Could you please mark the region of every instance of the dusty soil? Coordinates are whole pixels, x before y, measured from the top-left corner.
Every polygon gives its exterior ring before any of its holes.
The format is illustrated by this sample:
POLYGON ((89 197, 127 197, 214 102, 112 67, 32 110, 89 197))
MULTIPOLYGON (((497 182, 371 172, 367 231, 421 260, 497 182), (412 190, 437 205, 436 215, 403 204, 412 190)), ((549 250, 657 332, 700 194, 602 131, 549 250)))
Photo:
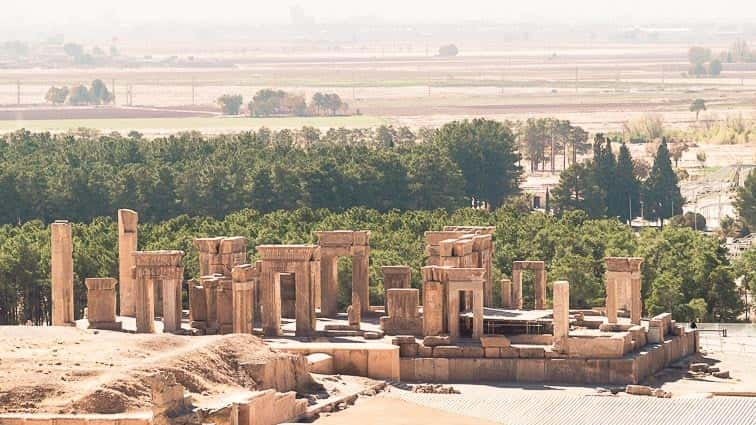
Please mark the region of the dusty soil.
POLYGON ((355 405, 345 410, 327 415, 323 415, 313 423, 327 425, 351 425, 355 424, 368 425, 413 425, 433 423, 435 425, 485 425, 494 423, 483 420, 450 413, 422 406, 382 395, 376 397, 359 399, 355 405))
POLYGON ((9 107, 0 109, 0 120, 18 120, 22 121, 37 120, 80 119, 117 119, 140 118, 178 118, 214 116, 220 113, 206 110, 210 108, 193 107, 152 107, 106 106, 92 107, 88 106, 76 107, 63 106, 57 107, 29 106, 31 107, 9 107))
MULTIPOLYGON (((258 338, 251 335, 235 335, 192 337, 159 334, 145 335, 55 327, 0 327, 0 413, 24 412, 77 413, 114 413, 147 408, 150 404, 150 390, 146 377, 158 371, 170 372, 199 401, 222 394, 258 388, 257 375, 263 373, 260 367, 251 372, 249 365, 266 365, 293 359, 292 355, 273 352, 258 338)), ((307 373, 293 362, 285 365, 293 373, 307 373)))

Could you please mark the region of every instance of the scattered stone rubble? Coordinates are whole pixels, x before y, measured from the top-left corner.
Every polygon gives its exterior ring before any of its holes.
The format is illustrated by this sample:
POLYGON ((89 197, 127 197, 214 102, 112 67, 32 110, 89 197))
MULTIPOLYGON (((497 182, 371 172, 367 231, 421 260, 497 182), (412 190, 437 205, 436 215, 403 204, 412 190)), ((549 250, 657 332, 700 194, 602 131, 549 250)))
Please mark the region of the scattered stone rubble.
POLYGON ((447 394, 460 394, 460 391, 456 389, 452 386, 448 386, 440 384, 421 384, 412 386, 412 392, 417 393, 447 394))

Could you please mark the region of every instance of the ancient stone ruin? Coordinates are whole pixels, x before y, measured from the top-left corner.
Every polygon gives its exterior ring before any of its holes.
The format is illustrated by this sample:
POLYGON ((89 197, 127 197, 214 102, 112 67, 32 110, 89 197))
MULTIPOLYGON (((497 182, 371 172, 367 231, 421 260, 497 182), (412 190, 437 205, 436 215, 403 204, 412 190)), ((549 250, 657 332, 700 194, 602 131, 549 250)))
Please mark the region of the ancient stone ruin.
MULTIPOLYGON (((548 261, 514 260, 511 276, 499 280, 501 299, 494 300, 492 268, 494 227, 447 226, 441 231, 426 231, 427 266, 420 268, 420 287, 412 287, 413 272, 409 266, 395 265, 381 267, 384 299, 381 305, 372 306, 369 297, 370 232, 343 230, 315 232, 318 244, 259 245, 252 249, 258 261, 249 264, 245 237, 195 238, 200 274, 184 285, 183 251, 137 251, 137 214, 130 210, 119 210, 119 280, 103 277, 85 279, 88 292, 87 324, 93 329, 125 330, 130 316, 135 317, 134 331, 141 333, 174 333, 187 336, 231 333, 261 335, 274 349, 306 357, 312 371, 328 374, 350 374, 380 379, 441 383, 471 381, 621 385, 636 384, 668 364, 698 351, 698 333, 677 325, 668 313, 649 318, 642 317, 641 288, 641 258, 606 257, 606 306, 581 311, 570 308, 570 283, 562 280, 547 282, 548 261), (338 307, 338 258, 350 256, 353 268, 350 305, 338 307), (524 309, 523 275, 526 271, 534 273, 533 308, 524 309), (183 294, 188 295, 188 305, 183 305, 183 294), (551 305, 546 296, 551 285, 551 305)), ((53 321, 55 325, 73 325, 72 281, 73 277, 71 225, 66 222, 55 222, 52 226, 53 321)), ((234 423, 253 423, 250 415, 266 418, 262 423, 299 416, 307 407, 292 394, 266 392, 236 402, 224 415, 234 423)), ((156 408, 155 418, 186 406, 174 382, 157 385, 172 394, 171 403, 156 408)))

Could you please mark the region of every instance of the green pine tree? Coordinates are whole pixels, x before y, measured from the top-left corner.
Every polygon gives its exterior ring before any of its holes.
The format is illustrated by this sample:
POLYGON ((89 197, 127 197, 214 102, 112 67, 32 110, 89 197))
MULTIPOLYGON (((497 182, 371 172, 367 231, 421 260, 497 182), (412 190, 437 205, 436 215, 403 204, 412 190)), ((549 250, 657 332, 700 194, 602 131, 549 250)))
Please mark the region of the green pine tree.
POLYGON ((615 178, 616 184, 614 190, 618 196, 618 215, 624 221, 628 221, 634 217, 640 215, 640 184, 638 179, 635 174, 631 155, 627 146, 623 143, 620 148, 617 163, 615 178))
POLYGON ((657 151, 653 166, 645 183, 644 198, 644 212, 645 218, 653 220, 660 220, 663 226, 663 220, 682 213, 682 209, 683 199, 679 188, 677 176, 673 171, 666 139, 663 139, 657 151))

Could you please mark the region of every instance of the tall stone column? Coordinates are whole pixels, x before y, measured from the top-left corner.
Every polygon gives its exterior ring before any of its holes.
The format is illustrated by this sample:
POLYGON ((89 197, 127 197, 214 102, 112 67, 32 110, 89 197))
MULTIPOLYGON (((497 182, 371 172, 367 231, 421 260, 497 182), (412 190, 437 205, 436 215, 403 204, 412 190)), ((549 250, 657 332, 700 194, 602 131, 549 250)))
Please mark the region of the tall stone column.
MULTIPOLYGON (((493 292, 493 284, 494 286, 492 271, 492 249, 483 249, 480 254, 481 256, 481 267, 485 269, 486 276, 484 292, 484 305, 487 307, 494 307, 495 302, 493 292)), ((488 244, 492 244, 489 239, 488 244)))
POLYGON ((513 300, 514 308, 519 309, 523 309, 523 298, 522 275, 522 271, 519 269, 512 269, 513 293, 513 300))
POLYGON ((326 252, 327 248, 321 248, 320 275, 320 288, 321 299, 320 303, 321 309, 321 315, 325 317, 335 317, 338 313, 338 257, 326 252))
POLYGON ((553 283, 553 332, 555 341, 563 340, 565 338, 569 336, 569 283, 566 281, 557 281, 553 283))
POLYGON ((137 212, 127 209, 118 209, 118 243, 119 265, 120 299, 120 313, 122 316, 135 317, 136 312, 135 303, 135 282, 132 276, 132 269, 134 266, 134 261, 132 253, 138 251, 138 216, 137 212))
POLYGON ((146 276, 141 276, 137 275, 135 290, 136 320, 136 333, 155 333, 154 320, 155 312, 154 295, 154 278, 146 276))
POLYGON ((630 308, 631 324, 641 325, 642 307, 641 282, 641 277, 640 272, 633 272, 630 277, 631 283, 631 304, 630 308))
POLYGON ((545 309, 546 305, 546 273, 545 269, 536 269, 534 275, 535 273, 535 286, 534 290, 535 308, 537 310, 541 310, 545 309))
POLYGON ((316 322, 314 300, 314 295, 310 279, 311 274, 309 261, 298 262, 294 274, 296 293, 296 298, 295 302, 296 306, 296 336, 310 336, 314 334, 316 322))
POLYGON ((281 305, 280 282, 280 273, 270 270, 266 262, 263 262, 263 269, 261 277, 262 290, 261 315, 263 331, 266 336, 279 336, 282 334, 281 323, 281 305))
POLYGON ((116 279, 110 278, 88 278, 84 280, 87 288, 87 319, 89 323, 89 328, 95 329, 121 330, 121 323, 116 321, 116 293, 115 288, 117 283, 116 279))
POLYGON ((614 272, 606 272, 606 311, 608 322, 613 324, 617 323, 617 279, 614 272))
POLYGON ((450 288, 447 295, 448 296, 447 305, 447 323, 449 336, 454 342, 460 335, 459 325, 460 291, 455 289, 454 290, 450 288))
POLYGON ((444 333, 444 299, 442 283, 437 281, 423 281, 423 330, 424 336, 436 336, 444 333))
MULTIPOLYGON (((369 298, 369 247, 366 245, 354 245, 352 261, 353 266, 352 273, 352 286, 353 298, 357 298, 361 307, 361 313, 369 312, 370 303, 369 298)), ((355 305, 354 301, 352 304, 355 305)))
POLYGON ((233 333, 246 333, 251 334, 253 330, 253 326, 254 294, 254 285, 252 281, 244 281, 240 282, 233 282, 233 333))
POLYGON ((501 304, 502 308, 508 309, 513 308, 512 285, 512 281, 509 279, 501 279, 501 304))
POLYGON ((258 271, 248 263, 244 265, 236 266, 232 269, 233 301, 233 333, 252 333, 255 306, 256 302, 255 295, 255 281, 258 271))
POLYGON ((472 303, 473 315, 473 325, 472 338, 476 339, 480 339, 484 332, 484 292, 486 281, 483 281, 481 290, 476 290, 472 291, 473 299, 472 303))
POLYGON ((205 329, 207 325, 207 303, 205 293, 205 289, 199 281, 192 279, 189 283, 190 325, 192 328, 205 329))
MULTIPOLYGON (((177 332, 181 330, 182 305, 182 280, 174 278, 166 278, 161 280, 163 321, 164 326, 163 331, 173 333, 177 332)), ((183 268, 180 273, 183 275, 183 268)))
POLYGON ((51 270, 52 326, 60 326, 73 324, 75 320, 74 315, 73 261, 73 245, 71 224, 66 221, 56 221, 50 225, 51 233, 51 270))
POLYGON ((204 291, 206 306, 206 329, 209 334, 217 333, 219 329, 219 325, 217 311, 217 290, 219 283, 219 278, 215 276, 205 276, 200 279, 204 291))
POLYGON ((220 255, 220 245, 223 238, 221 237, 213 237, 209 238, 194 238, 194 245, 198 248, 199 268, 200 277, 204 276, 208 276, 220 271, 215 270, 215 266, 221 264, 220 255))
POLYGON ((217 289, 217 311, 218 329, 219 333, 224 334, 233 333, 233 292, 232 279, 223 277, 219 279, 217 289))

